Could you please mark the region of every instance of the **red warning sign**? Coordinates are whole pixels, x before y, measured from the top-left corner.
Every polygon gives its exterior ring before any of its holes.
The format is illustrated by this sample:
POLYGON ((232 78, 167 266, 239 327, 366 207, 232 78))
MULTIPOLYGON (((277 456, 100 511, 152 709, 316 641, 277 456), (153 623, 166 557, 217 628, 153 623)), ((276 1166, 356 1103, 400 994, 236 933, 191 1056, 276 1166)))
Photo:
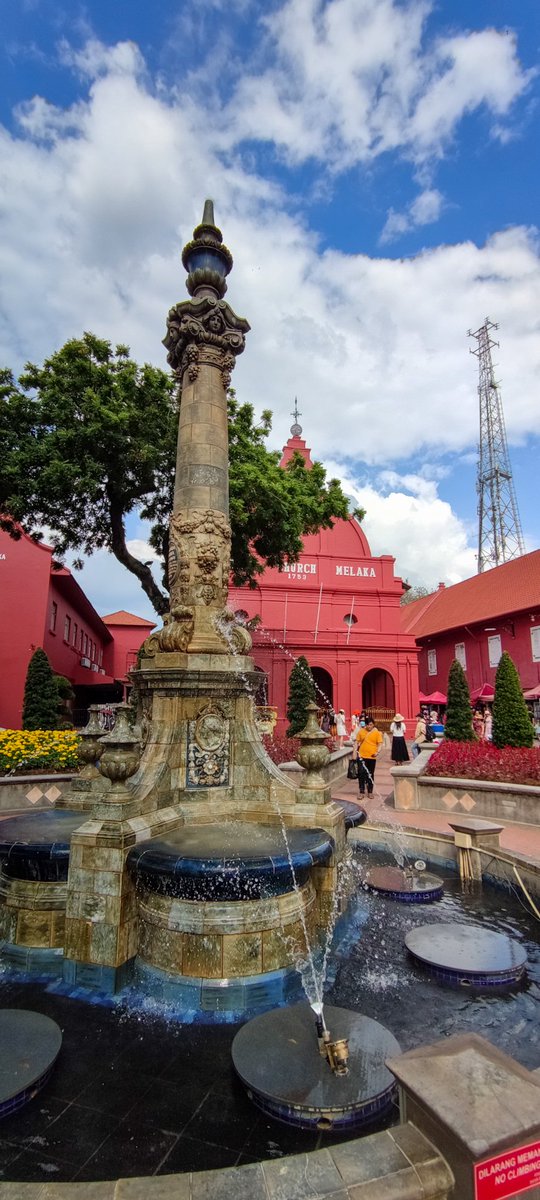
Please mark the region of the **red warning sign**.
POLYGON ((523 1194, 540 1184, 540 1142, 536 1141, 525 1146, 503 1152, 474 1166, 475 1200, 501 1200, 523 1194))

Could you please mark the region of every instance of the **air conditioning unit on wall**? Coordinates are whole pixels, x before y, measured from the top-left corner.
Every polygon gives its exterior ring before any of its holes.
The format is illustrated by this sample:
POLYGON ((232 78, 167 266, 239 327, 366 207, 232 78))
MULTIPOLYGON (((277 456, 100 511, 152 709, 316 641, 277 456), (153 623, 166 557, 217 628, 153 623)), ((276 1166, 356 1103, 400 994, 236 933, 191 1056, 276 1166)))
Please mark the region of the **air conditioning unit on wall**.
POLYGON ((81 666, 86 668, 90 668, 91 664, 90 661, 91 660, 86 657, 82 657, 80 660, 80 664, 81 666))

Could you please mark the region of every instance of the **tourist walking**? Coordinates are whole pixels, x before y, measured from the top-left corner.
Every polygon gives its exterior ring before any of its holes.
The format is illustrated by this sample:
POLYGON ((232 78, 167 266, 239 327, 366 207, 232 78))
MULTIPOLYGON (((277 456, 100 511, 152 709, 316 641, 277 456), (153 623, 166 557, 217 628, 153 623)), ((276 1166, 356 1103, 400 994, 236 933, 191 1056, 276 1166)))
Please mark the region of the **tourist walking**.
POLYGON ((329 708, 325 708, 322 715, 320 726, 323 732, 328 735, 330 734, 331 721, 330 720, 330 713, 328 709, 329 708))
POLYGON ((392 736, 391 753, 391 758, 395 766, 405 762, 409 761, 409 755, 406 743, 406 725, 402 714, 396 713, 390 725, 390 732, 392 736))
POLYGON ((377 755, 383 742, 383 735, 377 728, 372 718, 368 716, 364 727, 359 727, 356 734, 356 741, 358 760, 359 774, 358 778, 360 795, 364 795, 367 787, 367 794, 372 796, 374 785, 374 775, 377 755))
POLYGON ((339 748, 342 749, 344 740, 347 736, 347 732, 345 716, 345 710, 340 709, 336 716, 336 735, 339 739, 339 748))
POLYGON ((421 711, 416 716, 416 725, 412 749, 413 758, 415 757, 420 753, 420 748, 427 740, 427 730, 426 721, 421 711))
POLYGON ((477 737, 481 740, 484 738, 485 725, 484 722, 484 714, 482 709, 479 707, 474 710, 472 722, 473 730, 477 737))

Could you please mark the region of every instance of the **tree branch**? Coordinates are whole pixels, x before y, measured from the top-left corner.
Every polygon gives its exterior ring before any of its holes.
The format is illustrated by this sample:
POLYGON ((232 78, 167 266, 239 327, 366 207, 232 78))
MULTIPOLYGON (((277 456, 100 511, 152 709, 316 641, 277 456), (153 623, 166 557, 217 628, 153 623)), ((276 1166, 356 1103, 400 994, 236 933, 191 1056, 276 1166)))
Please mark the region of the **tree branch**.
POLYGON ((120 502, 115 500, 107 487, 111 526, 111 550, 118 561, 136 576, 158 615, 162 616, 169 611, 169 599, 160 589, 155 581, 150 567, 143 563, 131 554, 126 545, 122 506, 120 502))

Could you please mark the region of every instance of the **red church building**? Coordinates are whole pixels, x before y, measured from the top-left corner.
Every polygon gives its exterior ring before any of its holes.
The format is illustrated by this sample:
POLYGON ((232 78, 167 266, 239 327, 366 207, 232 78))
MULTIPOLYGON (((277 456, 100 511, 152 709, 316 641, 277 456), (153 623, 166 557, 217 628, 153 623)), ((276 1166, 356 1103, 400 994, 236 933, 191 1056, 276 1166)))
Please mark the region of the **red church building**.
POLYGON ((403 629, 415 638, 420 648, 419 670, 421 692, 428 695, 436 691, 446 694, 449 668, 454 657, 460 662, 465 671, 472 699, 476 700, 481 693, 487 700, 494 687, 496 670, 502 651, 507 651, 517 668, 524 694, 536 692, 540 697, 540 549, 448 587, 441 583, 437 591, 402 608, 403 629))
MULTIPOLYGON (((404 590, 402 580, 394 574, 394 559, 389 555, 373 556, 364 531, 355 518, 337 520, 332 528, 305 537, 299 562, 287 564, 284 570, 266 569, 255 588, 231 588, 229 605, 246 619, 258 617, 261 623, 254 629, 253 657, 257 668, 268 675, 267 695, 258 699, 278 710, 278 730, 285 731, 289 676, 296 659, 303 654, 312 669, 320 704, 344 709, 348 720, 353 711, 369 710, 384 728, 397 710, 411 723, 418 706, 418 652, 414 636, 401 629, 400 600, 404 590)), ((294 424, 280 463, 284 466, 297 450, 311 466, 310 452, 301 436, 301 426, 294 424)))
POLYGON ((52 547, 35 541, 23 532, 17 541, 0 530, 0 728, 21 728, 25 679, 29 661, 35 649, 44 648, 54 672, 67 678, 73 686, 75 697, 73 714, 76 723, 84 722, 87 709, 90 703, 110 703, 122 699, 128 682, 127 672, 134 663, 140 645, 154 627, 152 622, 125 612, 100 617, 69 569, 55 564, 52 547))

